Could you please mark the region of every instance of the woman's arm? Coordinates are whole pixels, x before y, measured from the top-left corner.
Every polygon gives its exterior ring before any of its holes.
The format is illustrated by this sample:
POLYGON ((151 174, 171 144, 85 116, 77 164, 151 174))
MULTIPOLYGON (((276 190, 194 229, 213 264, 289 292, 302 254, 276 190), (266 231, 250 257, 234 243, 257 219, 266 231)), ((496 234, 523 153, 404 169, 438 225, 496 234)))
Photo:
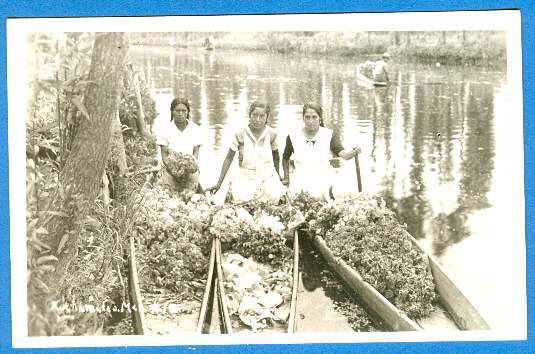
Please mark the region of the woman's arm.
POLYGON ((290 158, 293 153, 293 146, 291 140, 289 136, 287 136, 285 147, 283 154, 283 158, 282 163, 284 177, 283 178, 283 184, 288 185, 289 183, 289 162, 290 158))
POLYGON ((217 184, 205 190, 209 191, 212 191, 217 192, 220 188, 229 169, 231 165, 236 152, 235 150, 229 149, 223 163, 220 175, 217 184))
POLYGON ((337 134, 333 133, 332 138, 331 136, 330 148, 334 155, 335 156, 340 157, 346 160, 348 160, 352 158, 361 152, 360 148, 356 147, 352 149, 344 149, 337 134))
POLYGON ((274 166, 275 169, 280 178, 279 168, 280 164, 280 156, 278 148, 276 131, 270 129, 270 145, 272 152, 272 158, 274 166))
POLYGON ((196 160, 198 160, 198 156, 200 147, 200 145, 197 145, 193 147, 193 156, 194 156, 196 160))
POLYGON ((272 150, 272 153, 273 163, 276 171, 280 178, 279 166, 280 162, 280 155, 278 150, 272 150))
POLYGON ((361 149, 358 147, 354 147, 353 149, 347 150, 343 150, 338 153, 338 156, 345 159, 346 160, 348 160, 354 157, 358 154, 361 153, 361 149))
POLYGON ((168 157, 169 151, 167 146, 160 145, 161 151, 161 155, 162 161, 167 170, 168 168, 168 157))

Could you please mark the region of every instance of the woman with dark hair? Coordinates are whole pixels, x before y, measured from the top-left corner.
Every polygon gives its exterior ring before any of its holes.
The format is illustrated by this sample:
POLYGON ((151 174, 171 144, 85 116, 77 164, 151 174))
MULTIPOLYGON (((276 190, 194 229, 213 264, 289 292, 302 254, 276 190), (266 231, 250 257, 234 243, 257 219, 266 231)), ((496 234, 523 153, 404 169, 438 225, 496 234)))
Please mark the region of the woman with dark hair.
POLYGON ((235 202, 249 201, 253 199, 277 202, 284 194, 284 188, 280 180, 278 169, 280 159, 277 144, 276 132, 267 125, 270 110, 270 106, 266 102, 254 101, 249 108, 249 123, 246 127, 242 128, 235 134, 223 164, 219 179, 215 186, 207 190, 217 192, 220 188, 235 156, 235 152, 239 153, 238 161, 239 165, 237 173, 231 184, 232 195, 235 202))
POLYGON ((173 186, 175 182, 170 174, 169 155, 171 152, 194 156, 195 160, 198 160, 199 149, 202 144, 202 133, 200 127, 190 120, 190 102, 185 98, 174 98, 171 103, 170 108, 171 124, 165 125, 165 129, 161 127, 156 139, 156 144, 160 146, 162 161, 165 168, 162 178, 166 184, 173 186))
POLYGON ((184 98, 174 98, 170 105, 171 119, 172 124, 157 136, 157 145, 161 146, 162 159, 165 165, 169 150, 180 153, 192 155, 197 159, 202 139, 202 135, 199 126, 190 120, 190 105, 188 100, 184 98))
POLYGON ((356 147, 350 150, 345 150, 336 134, 331 130, 324 127, 322 107, 315 103, 308 103, 303 106, 302 114, 304 125, 301 129, 290 133, 287 138, 282 163, 284 174, 283 184, 289 185, 291 193, 307 192, 316 197, 323 197, 327 199, 333 199, 331 170, 330 161, 332 156, 350 159, 362 151, 356 147), (295 169, 290 184, 289 165, 289 159, 294 154, 295 169))

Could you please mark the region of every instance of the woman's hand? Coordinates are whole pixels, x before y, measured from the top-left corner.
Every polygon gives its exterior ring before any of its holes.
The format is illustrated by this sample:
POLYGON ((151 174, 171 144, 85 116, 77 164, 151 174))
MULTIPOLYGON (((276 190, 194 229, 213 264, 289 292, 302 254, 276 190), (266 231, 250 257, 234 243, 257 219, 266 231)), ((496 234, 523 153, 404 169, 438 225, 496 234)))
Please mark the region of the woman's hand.
POLYGON ((205 192, 209 192, 213 194, 217 193, 221 186, 221 184, 219 183, 216 184, 206 189, 205 192))
POLYGON ((281 181, 284 186, 288 186, 289 184, 289 178, 285 177, 286 178, 282 178, 281 181))
POLYGON ((354 157, 362 152, 361 148, 357 146, 355 146, 354 148, 353 146, 352 153, 353 157, 354 157))

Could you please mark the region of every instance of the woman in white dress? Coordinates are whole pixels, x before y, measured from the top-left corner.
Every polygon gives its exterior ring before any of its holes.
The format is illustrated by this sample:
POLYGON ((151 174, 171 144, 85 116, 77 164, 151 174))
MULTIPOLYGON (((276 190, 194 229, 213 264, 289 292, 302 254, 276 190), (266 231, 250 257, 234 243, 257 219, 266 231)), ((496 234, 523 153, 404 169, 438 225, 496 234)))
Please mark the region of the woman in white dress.
POLYGON ((181 153, 187 155, 192 155, 196 160, 198 159, 199 149, 202 144, 202 133, 200 127, 190 120, 190 105, 188 100, 184 98, 174 98, 170 105, 171 119, 171 124, 167 124, 159 130, 157 135, 156 144, 160 146, 162 161, 165 168, 162 172, 161 180, 163 184, 173 189, 178 189, 178 184, 170 173, 168 166, 168 157, 170 152, 181 153))
POLYGON ((283 184, 288 185, 291 193, 295 194, 304 191, 317 198, 334 199, 332 188, 333 178, 333 173, 330 163, 332 157, 340 157, 347 160, 352 158, 362 151, 357 147, 350 150, 345 150, 336 134, 331 130, 324 127, 321 106, 315 103, 308 103, 303 106, 302 114, 304 126, 300 129, 290 133, 287 138, 282 162, 284 174, 283 184), (294 156, 295 168, 290 182, 289 161, 292 155, 294 156))
POLYGON ((232 198, 236 202, 246 202, 254 199, 262 201, 278 202, 285 193, 285 189, 281 183, 278 170, 280 157, 278 149, 276 132, 267 125, 270 109, 267 103, 256 101, 251 104, 249 111, 249 124, 245 127, 238 130, 235 134, 223 164, 218 182, 212 187, 206 190, 217 192, 221 187, 237 151, 239 155, 239 164, 236 176, 231 183, 232 198))

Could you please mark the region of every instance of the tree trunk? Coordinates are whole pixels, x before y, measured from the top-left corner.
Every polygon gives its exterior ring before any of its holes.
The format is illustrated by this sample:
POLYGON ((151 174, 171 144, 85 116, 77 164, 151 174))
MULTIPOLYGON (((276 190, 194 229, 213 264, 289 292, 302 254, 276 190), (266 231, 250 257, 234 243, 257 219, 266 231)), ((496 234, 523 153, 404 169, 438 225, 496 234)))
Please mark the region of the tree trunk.
POLYGON ((89 79, 92 83, 86 87, 83 104, 87 112, 87 117, 82 118, 64 167, 61 171, 59 177, 59 188, 51 197, 47 210, 52 212, 47 220, 43 221, 49 236, 47 240, 59 259, 56 269, 49 284, 57 291, 62 288, 64 277, 67 273, 70 264, 76 255, 79 232, 84 221, 89 207, 98 196, 103 175, 110 151, 112 126, 118 107, 118 91, 120 87, 123 63, 127 48, 123 33, 98 33, 95 38, 89 75, 89 79))
MULTIPOLYGON (((114 119, 112 124, 113 138, 113 145, 112 150, 114 154, 114 160, 120 176, 122 176, 128 172, 127 159, 126 160, 125 146, 122 133, 122 128, 119 115, 119 109, 117 109, 115 113, 114 119)), ((120 93, 116 101, 120 102, 120 93)))
POLYGON ((401 39, 400 41, 400 36, 399 32, 395 31, 397 32, 393 32, 393 44, 396 45, 400 45, 401 39))
POLYGON ((140 85, 137 75, 134 73, 132 65, 127 65, 127 73, 131 87, 134 91, 138 108, 136 116, 136 123, 139 133, 146 139, 151 137, 147 130, 144 113, 141 94, 140 85))

